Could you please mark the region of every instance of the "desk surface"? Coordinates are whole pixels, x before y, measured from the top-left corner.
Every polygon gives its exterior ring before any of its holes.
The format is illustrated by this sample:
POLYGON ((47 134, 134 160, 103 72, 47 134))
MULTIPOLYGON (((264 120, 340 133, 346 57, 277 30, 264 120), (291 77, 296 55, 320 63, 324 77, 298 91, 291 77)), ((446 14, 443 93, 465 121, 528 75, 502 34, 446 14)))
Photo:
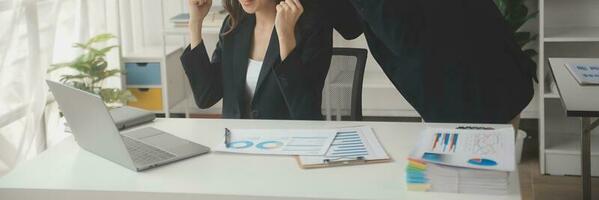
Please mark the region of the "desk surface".
POLYGON ((599 59, 564 58, 549 58, 550 63, 554 78, 564 106, 567 111, 567 115, 573 117, 599 117, 599 86, 593 86, 589 85, 581 86, 568 70, 565 65, 568 63, 585 64, 598 64, 599 59))
MULTIPOLYGON (((521 199, 517 172, 511 173, 510 180, 510 195, 483 195, 413 192, 406 191, 404 170, 407 156, 425 125, 420 123, 345 122, 334 122, 225 120, 177 119, 157 119, 152 126, 198 143, 213 146, 222 141, 224 127, 234 128, 313 128, 369 125, 374 129, 379 139, 394 161, 390 163, 345 167, 304 170, 299 168, 295 158, 287 156, 267 156, 212 153, 138 173, 129 170, 79 148, 73 139, 68 139, 31 160, 21 164, 11 172, 0 179, 0 199, 15 199, 26 197, 30 199, 48 199, 53 196, 59 198, 118 199, 280 199, 423 199, 466 200, 470 199, 509 200, 521 199)), ((430 126, 451 126, 448 124, 430 124, 430 126)))

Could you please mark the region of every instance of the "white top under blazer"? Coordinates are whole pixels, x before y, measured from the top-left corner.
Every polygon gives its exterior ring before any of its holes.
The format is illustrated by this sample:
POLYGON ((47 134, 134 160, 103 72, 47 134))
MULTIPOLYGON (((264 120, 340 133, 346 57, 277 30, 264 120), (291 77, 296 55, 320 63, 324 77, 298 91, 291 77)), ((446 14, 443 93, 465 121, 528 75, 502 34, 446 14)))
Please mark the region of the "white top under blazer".
POLYGON ((249 98, 251 101, 253 99, 259 77, 263 63, 262 61, 258 61, 251 59, 249 59, 246 80, 246 85, 249 98))

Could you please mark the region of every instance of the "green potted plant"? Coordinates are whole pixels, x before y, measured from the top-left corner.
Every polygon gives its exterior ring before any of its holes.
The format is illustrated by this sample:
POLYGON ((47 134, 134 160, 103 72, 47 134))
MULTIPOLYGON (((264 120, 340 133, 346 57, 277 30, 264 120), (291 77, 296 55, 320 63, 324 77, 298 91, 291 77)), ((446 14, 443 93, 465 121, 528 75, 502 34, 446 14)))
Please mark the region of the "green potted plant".
POLYGON ((111 45, 101 48, 95 48, 99 43, 103 43, 115 38, 115 36, 110 34, 99 34, 82 43, 75 43, 73 47, 81 49, 84 52, 71 62, 55 64, 51 65, 49 72, 64 68, 72 69, 77 73, 73 74, 62 75, 59 80, 63 83, 88 92, 99 95, 106 104, 110 107, 121 104, 121 105, 125 104, 129 101, 137 101, 131 93, 130 91, 113 88, 103 88, 102 86, 105 80, 110 77, 117 76, 123 72, 118 69, 108 69, 109 65, 105 58, 107 53, 113 49, 118 47, 118 45, 111 45))
POLYGON ((528 44, 537 40, 539 35, 531 32, 525 31, 520 30, 524 24, 538 16, 538 11, 530 12, 528 7, 526 5, 524 0, 494 0, 497 6, 514 34, 514 37, 516 41, 522 48, 526 54, 532 58, 538 55, 537 50, 533 49, 525 49, 528 44))

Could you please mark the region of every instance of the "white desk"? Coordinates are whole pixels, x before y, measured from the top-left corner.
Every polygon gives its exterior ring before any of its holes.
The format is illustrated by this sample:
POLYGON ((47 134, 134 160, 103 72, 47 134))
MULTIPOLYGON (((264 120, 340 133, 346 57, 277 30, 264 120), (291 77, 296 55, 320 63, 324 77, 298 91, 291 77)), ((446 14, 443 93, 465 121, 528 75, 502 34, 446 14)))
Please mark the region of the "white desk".
POLYGON ((585 64, 596 64, 599 59, 586 59, 551 58, 549 59, 555 81, 568 117, 580 117, 582 130, 581 137, 581 173, 583 189, 583 200, 591 200, 591 131, 599 125, 599 120, 591 121, 591 117, 599 117, 599 86, 581 86, 568 70, 565 65, 568 63, 585 64))
POLYGON ((179 119, 158 119, 153 126, 181 137, 203 144, 213 146, 222 141, 224 127, 235 128, 312 128, 366 125, 373 127, 378 137, 394 161, 390 163, 345 167, 305 170, 300 169, 293 157, 283 156, 267 156, 212 153, 139 173, 134 172, 80 149, 72 139, 68 139, 62 143, 48 150, 32 160, 23 163, 11 172, 0 179, 0 199, 21 199, 36 200, 61 199, 112 200, 123 199, 130 200, 141 199, 145 200, 164 199, 174 200, 183 199, 401 199, 486 200, 512 200, 521 199, 517 172, 512 173, 510 180, 510 195, 475 195, 440 193, 410 192, 405 189, 405 169, 407 156, 425 125, 420 123, 336 122, 221 120, 179 119))

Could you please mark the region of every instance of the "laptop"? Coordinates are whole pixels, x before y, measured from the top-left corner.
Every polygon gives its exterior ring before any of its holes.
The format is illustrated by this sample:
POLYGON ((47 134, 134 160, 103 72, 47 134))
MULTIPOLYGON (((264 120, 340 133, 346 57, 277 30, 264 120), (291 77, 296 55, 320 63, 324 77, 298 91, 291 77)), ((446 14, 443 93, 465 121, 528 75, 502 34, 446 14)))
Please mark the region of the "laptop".
POLYGON ((108 110, 99 96, 94 94, 55 82, 51 81, 46 81, 55 97, 71 129, 76 140, 80 147, 99 156, 135 171, 141 171, 210 152, 208 147, 183 139, 152 127, 147 127, 126 131, 120 132, 114 122, 108 110))
POLYGON ((109 112, 115 124, 120 131, 141 125, 152 122, 156 117, 154 113, 140 109, 126 106, 116 108, 112 108, 109 112))

